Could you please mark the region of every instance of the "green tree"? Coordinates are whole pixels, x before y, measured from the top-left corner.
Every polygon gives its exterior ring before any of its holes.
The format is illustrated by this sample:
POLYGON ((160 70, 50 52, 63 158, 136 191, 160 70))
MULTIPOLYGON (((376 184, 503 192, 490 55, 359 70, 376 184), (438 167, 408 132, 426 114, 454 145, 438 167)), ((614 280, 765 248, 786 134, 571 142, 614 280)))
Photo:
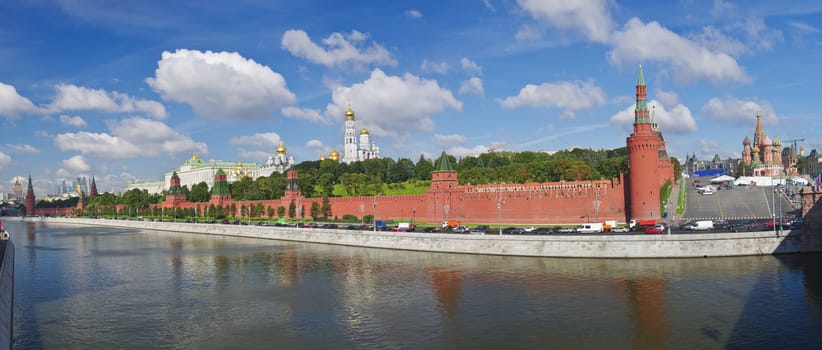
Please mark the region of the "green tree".
POLYGON ((317 220, 321 215, 321 211, 320 204, 317 202, 312 202, 310 209, 310 216, 315 220, 317 220))
POLYGON ((210 200, 210 192, 207 183, 203 181, 197 184, 193 185, 189 194, 188 200, 194 202, 206 202, 210 200))
POLYGON ((275 214, 275 209, 273 207, 269 206, 268 208, 267 206, 267 214, 268 218, 273 218, 275 214))
POLYGON ((418 180, 431 180, 431 174, 433 170, 433 163, 431 160, 427 159, 421 154, 418 161, 415 165, 415 175, 418 180))
POLYGON ((282 218, 285 216, 286 208, 282 206, 278 206, 277 209, 276 208, 278 218, 282 218))
POLYGON ((328 197, 323 197, 321 209, 322 216, 326 219, 330 218, 332 215, 332 210, 330 201, 328 197))
POLYGON ((306 173, 298 173, 298 179, 301 191, 304 196, 309 198, 314 197, 315 193, 314 194, 316 183, 317 183, 316 176, 316 171, 312 172, 310 171, 306 173))
POLYGON ((289 205, 288 212, 288 216, 290 219, 294 219, 296 216, 296 206, 295 202, 292 201, 289 205))

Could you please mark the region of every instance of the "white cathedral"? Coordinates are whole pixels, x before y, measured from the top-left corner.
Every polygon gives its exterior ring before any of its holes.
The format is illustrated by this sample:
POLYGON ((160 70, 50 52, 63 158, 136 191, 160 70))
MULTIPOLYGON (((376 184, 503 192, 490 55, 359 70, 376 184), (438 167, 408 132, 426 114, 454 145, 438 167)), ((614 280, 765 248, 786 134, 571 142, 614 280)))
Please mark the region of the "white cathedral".
POLYGON ((370 140, 368 129, 361 128, 359 135, 359 143, 357 145, 355 125, 355 114, 349 105, 345 112, 344 155, 342 161, 348 164, 357 161, 362 161, 367 159, 380 158, 380 154, 379 147, 370 140))

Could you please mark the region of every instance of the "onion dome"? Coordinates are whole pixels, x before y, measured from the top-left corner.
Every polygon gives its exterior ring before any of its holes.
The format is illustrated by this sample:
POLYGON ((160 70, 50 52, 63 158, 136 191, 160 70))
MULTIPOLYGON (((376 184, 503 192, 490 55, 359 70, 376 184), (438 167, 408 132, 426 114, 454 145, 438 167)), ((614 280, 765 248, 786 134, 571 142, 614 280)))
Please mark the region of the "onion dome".
POLYGON ((743 141, 743 145, 750 145, 751 143, 750 139, 746 136, 743 141))
POLYGON ((773 145, 776 147, 780 147, 781 145, 781 141, 777 136, 773 141, 773 145))
POLYGON ((355 119, 355 115, 353 111, 350 107, 350 106, 346 108, 345 115, 345 120, 348 121, 352 121, 355 119))
POLYGON ((241 162, 237 162, 237 167, 241 168, 242 166, 243 168, 243 163, 241 162))
POLYGON ((327 158, 323 155, 320 156, 320 161, 323 161, 327 158))
POLYGON ((762 146, 771 146, 772 144, 772 143, 771 139, 767 136, 765 136, 762 142, 762 146))
POLYGON ((330 151, 329 158, 332 160, 337 161, 339 158, 339 153, 335 150, 330 151))
POLYGON ((279 144, 279 145, 276 150, 276 153, 279 154, 286 154, 287 149, 286 148, 282 142, 281 140, 279 144))
POLYGON ((369 133, 367 129, 363 128, 360 131, 360 135, 368 135, 369 133))
POLYGON ((760 151, 759 147, 758 146, 754 146, 752 152, 755 153, 759 153, 760 151))

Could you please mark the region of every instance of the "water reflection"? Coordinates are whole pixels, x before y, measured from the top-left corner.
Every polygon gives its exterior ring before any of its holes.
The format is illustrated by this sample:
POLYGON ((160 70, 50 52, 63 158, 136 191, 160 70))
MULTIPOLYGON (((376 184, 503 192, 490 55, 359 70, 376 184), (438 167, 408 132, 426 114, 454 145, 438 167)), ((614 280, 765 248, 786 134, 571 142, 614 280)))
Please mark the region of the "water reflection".
POLYGON ((548 344, 557 348, 706 348, 747 346, 753 337, 766 345, 781 344, 785 339, 760 334, 796 334, 789 326, 810 335, 822 332, 822 271, 819 256, 755 257, 717 259, 615 260, 526 258, 424 253, 180 234, 164 232, 18 223, 14 230, 25 231, 26 248, 16 256, 30 263, 18 265, 15 347, 100 348, 256 348, 275 343, 288 348, 543 348, 548 344), (763 331, 764 325, 776 324, 775 332, 763 331))

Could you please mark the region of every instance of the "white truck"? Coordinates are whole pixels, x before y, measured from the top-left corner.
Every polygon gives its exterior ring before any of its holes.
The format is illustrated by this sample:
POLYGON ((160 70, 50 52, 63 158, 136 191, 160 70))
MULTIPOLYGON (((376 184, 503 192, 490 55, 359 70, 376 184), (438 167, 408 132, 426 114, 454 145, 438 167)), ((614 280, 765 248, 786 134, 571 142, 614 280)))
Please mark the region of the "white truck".
POLYGON ((714 225, 713 221, 709 220, 704 220, 702 221, 697 221, 692 224, 692 230, 696 231, 703 230, 712 230, 714 229, 714 225))
POLYGON ((579 233, 596 233, 603 232, 603 223, 585 223, 587 224, 582 224, 577 227, 576 232, 579 233))

